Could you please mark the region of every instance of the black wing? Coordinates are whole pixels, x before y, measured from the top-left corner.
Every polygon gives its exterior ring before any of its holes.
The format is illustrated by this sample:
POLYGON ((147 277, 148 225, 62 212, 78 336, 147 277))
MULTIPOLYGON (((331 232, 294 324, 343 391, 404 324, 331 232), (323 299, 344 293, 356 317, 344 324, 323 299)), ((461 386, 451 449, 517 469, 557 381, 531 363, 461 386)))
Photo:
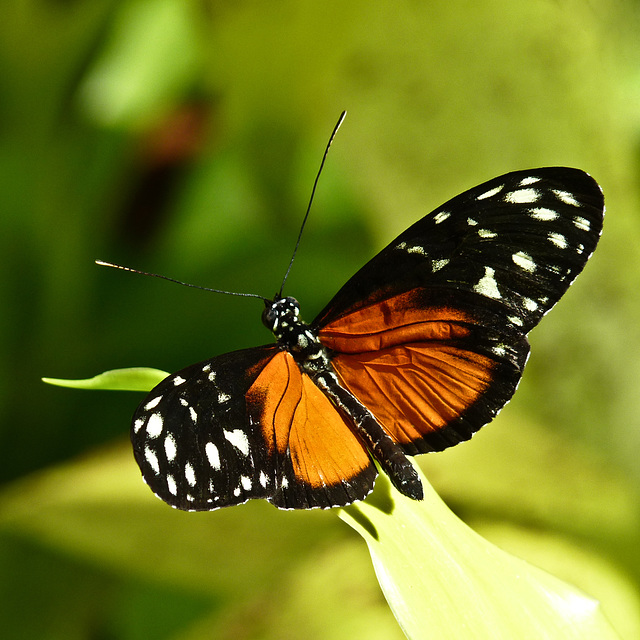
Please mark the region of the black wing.
POLYGON ((346 283, 317 317, 312 325, 320 328, 354 311, 398 294, 421 287, 465 291, 502 303, 508 321, 526 334, 560 298, 583 268, 595 248, 602 229, 604 201, 600 186, 582 170, 562 167, 551 167, 512 172, 486 182, 455 197, 410 227, 363 267, 346 283))
POLYGON ((266 498, 273 492, 274 474, 268 472, 273 466, 264 447, 259 426, 248 421, 245 396, 247 390, 277 350, 274 345, 233 352, 188 367, 168 377, 155 387, 139 406, 133 417, 131 433, 134 454, 146 482, 157 496, 174 507, 185 510, 211 510, 224 506, 243 503, 251 498, 266 498))
POLYGON ((264 498, 281 508, 326 508, 344 505, 363 498, 372 490, 377 472, 365 448, 333 405, 300 369, 289 353, 274 345, 232 352, 188 367, 168 377, 152 390, 134 413, 131 432, 134 454, 146 482, 157 496, 175 508, 193 511, 210 510, 243 503, 252 498, 264 498))

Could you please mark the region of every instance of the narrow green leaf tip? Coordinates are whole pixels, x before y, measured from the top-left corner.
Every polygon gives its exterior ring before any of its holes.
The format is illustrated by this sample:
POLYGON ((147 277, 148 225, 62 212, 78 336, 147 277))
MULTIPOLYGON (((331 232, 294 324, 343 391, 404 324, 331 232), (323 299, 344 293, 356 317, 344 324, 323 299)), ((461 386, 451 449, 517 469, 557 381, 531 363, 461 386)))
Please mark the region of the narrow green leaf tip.
POLYGON ((88 379, 74 380, 51 378, 42 378, 43 382, 58 386, 80 389, 103 390, 116 390, 149 391, 170 374, 166 372, 151 368, 135 367, 110 370, 88 379))
POLYGON ((410 640, 433 639, 494 640, 498 639, 545 640, 613 640, 619 638, 602 613, 599 603, 576 588, 494 546, 471 529, 452 513, 420 472, 426 496, 420 503, 398 493, 383 474, 379 477, 375 492, 365 501, 340 509, 340 517, 366 540, 381 588, 404 633, 410 640))

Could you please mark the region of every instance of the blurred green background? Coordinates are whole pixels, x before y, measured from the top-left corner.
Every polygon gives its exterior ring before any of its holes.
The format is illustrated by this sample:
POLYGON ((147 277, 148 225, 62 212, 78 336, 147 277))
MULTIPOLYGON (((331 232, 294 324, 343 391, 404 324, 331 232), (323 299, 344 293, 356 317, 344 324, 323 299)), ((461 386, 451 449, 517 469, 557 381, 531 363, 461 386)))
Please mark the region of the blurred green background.
POLYGON ((330 154, 286 293, 297 296, 308 322, 353 272, 404 228, 453 195, 506 171, 553 164, 581 167, 601 182, 608 206, 603 238, 593 260, 560 304, 531 335, 533 353, 518 392, 510 405, 469 443, 419 460, 433 483, 456 512, 490 540, 596 595, 624 638, 640 638, 640 463, 640 342, 638 281, 640 276, 640 5, 632 0, 365 2, 158 0, 4 0, 0 28, 0 480, 0 627, 5 638, 177 639, 402 638, 379 592, 364 543, 331 512, 288 513, 261 502, 208 514, 177 513, 159 502, 142 483, 128 444, 129 419, 142 394, 76 391, 45 386, 39 377, 83 378, 116 367, 149 366, 171 371, 223 352, 271 341, 260 321, 260 302, 216 295, 98 267, 92 261, 101 258, 208 286, 273 295, 285 270, 326 140, 342 109, 349 113, 330 154))

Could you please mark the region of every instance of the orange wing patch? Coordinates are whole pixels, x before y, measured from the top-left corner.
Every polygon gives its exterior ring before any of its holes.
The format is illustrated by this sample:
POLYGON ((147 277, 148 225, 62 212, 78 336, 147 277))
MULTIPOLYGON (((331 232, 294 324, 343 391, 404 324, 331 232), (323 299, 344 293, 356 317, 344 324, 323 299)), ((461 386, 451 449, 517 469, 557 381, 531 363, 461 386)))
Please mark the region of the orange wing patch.
POLYGON ((323 344, 338 352, 331 361, 343 383, 374 415, 394 439, 401 444, 417 442, 427 435, 445 429, 475 403, 492 382, 496 362, 489 357, 465 349, 462 345, 471 332, 472 319, 462 311, 445 307, 424 306, 420 299, 421 291, 412 291, 358 310, 332 323, 319 332, 323 344))
POLYGON ((369 409, 392 437, 402 445, 422 439, 428 433, 442 430, 456 419, 480 397, 491 381, 491 370, 495 363, 486 357, 451 346, 426 343, 413 343, 375 352, 350 355, 337 355, 333 360, 333 364, 344 385, 369 409))
POLYGON ((340 353, 357 353, 377 351, 396 345, 414 342, 450 340, 469 336, 469 328, 465 323, 473 322, 471 318, 458 309, 429 307, 425 308, 414 301, 420 295, 414 290, 363 308, 333 322, 320 330, 319 335, 324 345, 340 353))
POLYGON ((335 485, 346 482, 357 476, 372 464, 367 451, 334 406, 306 374, 302 373, 290 353, 282 351, 271 359, 250 388, 246 396, 250 414, 255 421, 259 421, 267 448, 270 454, 280 458, 289 453, 295 477, 313 488, 335 485))

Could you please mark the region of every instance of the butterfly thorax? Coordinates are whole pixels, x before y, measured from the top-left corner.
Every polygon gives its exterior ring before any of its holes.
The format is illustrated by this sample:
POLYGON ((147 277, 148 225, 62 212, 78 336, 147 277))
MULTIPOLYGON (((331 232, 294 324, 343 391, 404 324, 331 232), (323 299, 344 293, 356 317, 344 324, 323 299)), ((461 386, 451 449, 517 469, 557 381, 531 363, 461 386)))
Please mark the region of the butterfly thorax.
POLYGON ((287 297, 265 302, 266 307, 262 315, 262 320, 265 326, 273 333, 279 344, 287 349, 298 363, 303 371, 312 374, 331 369, 330 358, 327 350, 320 341, 316 331, 300 319, 300 307, 298 301, 292 297, 287 297))

